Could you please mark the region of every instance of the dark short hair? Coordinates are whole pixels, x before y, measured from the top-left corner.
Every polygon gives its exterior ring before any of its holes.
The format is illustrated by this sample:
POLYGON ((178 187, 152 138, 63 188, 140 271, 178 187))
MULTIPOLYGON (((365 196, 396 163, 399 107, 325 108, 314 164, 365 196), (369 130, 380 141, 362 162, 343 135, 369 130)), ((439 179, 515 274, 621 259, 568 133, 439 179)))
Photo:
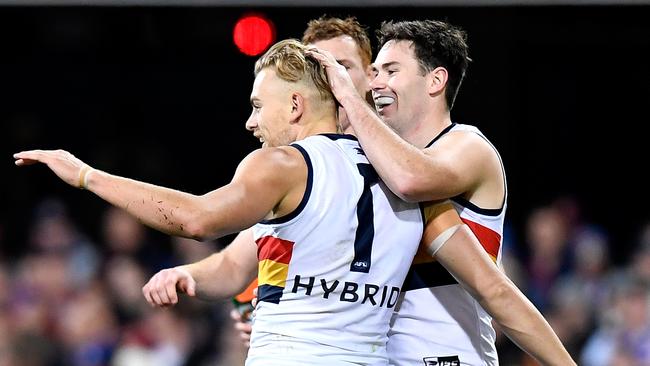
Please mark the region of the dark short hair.
POLYGON ((468 55, 467 35, 463 30, 443 21, 424 20, 418 21, 383 22, 377 33, 379 47, 392 40, 399 41, 412 41, 415 55, 421 67, 421 72, 426 73, 431 71, 438 67, 444 67, 447 71, 449 76, 445 93, 445 97, 449 110, 452 108, 469 63, 471 60, 468 55))

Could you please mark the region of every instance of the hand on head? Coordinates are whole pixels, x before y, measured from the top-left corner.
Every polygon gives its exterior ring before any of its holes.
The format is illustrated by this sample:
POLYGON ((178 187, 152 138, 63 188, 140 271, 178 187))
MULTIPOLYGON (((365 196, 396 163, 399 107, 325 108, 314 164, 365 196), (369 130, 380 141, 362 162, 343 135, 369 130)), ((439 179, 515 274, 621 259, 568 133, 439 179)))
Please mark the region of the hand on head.
POLYGON ((327 75, 329 84, 336 99, 340 102, 343 98, 359 96, 354 84, 349 74, 344 66, 338 63, 334 56, 329 52, 323 49, 320 49, 314 46, 310 46, 306 52, 307 56, 311 57, 318 61, 325 70, 327 75))

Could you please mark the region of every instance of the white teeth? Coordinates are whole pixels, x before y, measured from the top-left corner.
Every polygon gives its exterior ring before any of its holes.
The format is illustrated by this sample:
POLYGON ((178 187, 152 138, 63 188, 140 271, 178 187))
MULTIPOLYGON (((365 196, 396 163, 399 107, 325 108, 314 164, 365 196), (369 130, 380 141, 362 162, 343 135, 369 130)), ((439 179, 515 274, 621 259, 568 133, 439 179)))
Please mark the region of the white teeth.
POLYGON ((384 96, 380 96, 382 97, 375 98, 375 104, 380 107, 381 107, 392 104, 395 101, 393 97, 384 96))

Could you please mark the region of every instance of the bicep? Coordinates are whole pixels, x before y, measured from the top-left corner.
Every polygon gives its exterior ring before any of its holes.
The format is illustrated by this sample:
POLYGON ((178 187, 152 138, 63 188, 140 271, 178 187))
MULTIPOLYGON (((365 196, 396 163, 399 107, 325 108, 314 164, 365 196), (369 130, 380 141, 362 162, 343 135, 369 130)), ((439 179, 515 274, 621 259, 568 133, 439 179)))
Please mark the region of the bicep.
POLYGON ((214 191, 208 193, 202 197, 203 211, 208 212, 206 225, 211 232, 219 236, 247 229, 263 219, 280 204, 289 191, 297 184, 294 179, 297 168, 283 160, 291 161, 286 152, 265 149, 254 152, 241 162, 232 181, 228 184, 214 191))
MULTIPOLYGON (((492 155, 487 150, 484 142, 480 137, 471 135, 467 133, 458 133, 447 136, 428 148, 424 149, 424 153, 430 161, 432 167, 430 179, 434 182, 433 188, 445 192, 445 198, 452 197, 474 189, 481 180, 488 165, 485 158, 492 155)), ((433 194, 434 197, 439 197, 439 194, 433 194)))
POLYGON ((257 246, 254 240, 253 229, 249 228, 239 233, 235 238, 223 251, 224 257, 234 265, 237 270, 244 274, 244 283, 242 284, 244 287, 256 277, 257 273, 257 246))

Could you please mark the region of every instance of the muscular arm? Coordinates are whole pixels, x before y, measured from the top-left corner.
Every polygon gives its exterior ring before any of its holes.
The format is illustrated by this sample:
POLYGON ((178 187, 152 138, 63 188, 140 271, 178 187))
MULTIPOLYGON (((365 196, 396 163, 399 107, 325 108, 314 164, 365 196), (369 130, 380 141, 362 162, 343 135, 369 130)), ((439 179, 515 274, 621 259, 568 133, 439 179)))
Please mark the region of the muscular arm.
POLYGON ((15 155, 17 165, 26 165, 40 162, 45 164, 69 185, 77 186, 83 183, 87 189, 113 205, 122 208, 148 226, 171 235, 189 237, 202 240, 222 236, 248 228, 274 212, 280 212, 284 209, 291 209, 291 203, 284 201, 286 197, 304 189, 307 169, 303 158, 297 150, 289 147, 256 150, 245 158, 239 165, 232 181, 227 185, 201 196, 191 194, 110 174, 99 170, 90 170, 83 180, 84 163, 69 153, 61 150, 53 151, 36 150, 19 153, 15 155))
POLYGON ((142 292, 147 301, 153 306, 166 306, 175 305, 178 301, 178 292, 185 293, 191 296, 196 296, 201 299, 210 301, 226 299, 234 296, 244 290, 257 274, 257 267, 256 246, 253 240, 252 229, 248 229, 238 234, 231 244, 223 250, 197 262, 163 270, 155 274, 143 287, 142 292))
MULTIPOLYGON (((418 142, 405 140, 382 121, 363 99, 355 96, 350 96, 340 101, 368 159, 391 190, 404 200, 414 202, 445 199, 474 189, 486 176, 489 168, 499 167, 493 150, 483 139, 473 133, 455 132, 447 134, 433 146, 423 149, 429 141, 418 142)), ((422 131, 424 135, 429 131, 422 131)))
MULTIPOLYGON (((338 64, 333 56, 328 51, 311 48, 308 54, 319 61, 326 70, 332 91, 343 107, 365 153, 377 172, 392 191, 406 201, 417 202, 446 199, 471 190, 485 182, 488 169, 494 168, 496 156, 487 143, 474 134, 462 133, 452 133, 435 143, 436 147, 424 148, 429 141, 420 138, 434 132, 419 130, 417 136, 400 136, 381 120, 375 112, 357 92, 345 68, 338 64)), ((500 201, 496 203, 489 202, 491 207, 500 205, 500 201)), ((419 129, 424 129, 427 124, 422 124, 419 129)))
POLYGON ((455 232, 436 253, 436 258, 483 307, 501 327, 506 335, 522 349, 531 355, 543 365, 576 365, 557 336, 539 311, 533 305, 491 260, 467 226, 461 225, 455 232))
POLYGON ((253 239, 252 228, 240 233, 227 248, 198 262, 182 266, 192 275, 196 283, 196 295, 200 298, 206 300, 215 300, 233 297, 244 290, 257 275, 257 248, 253 239))

